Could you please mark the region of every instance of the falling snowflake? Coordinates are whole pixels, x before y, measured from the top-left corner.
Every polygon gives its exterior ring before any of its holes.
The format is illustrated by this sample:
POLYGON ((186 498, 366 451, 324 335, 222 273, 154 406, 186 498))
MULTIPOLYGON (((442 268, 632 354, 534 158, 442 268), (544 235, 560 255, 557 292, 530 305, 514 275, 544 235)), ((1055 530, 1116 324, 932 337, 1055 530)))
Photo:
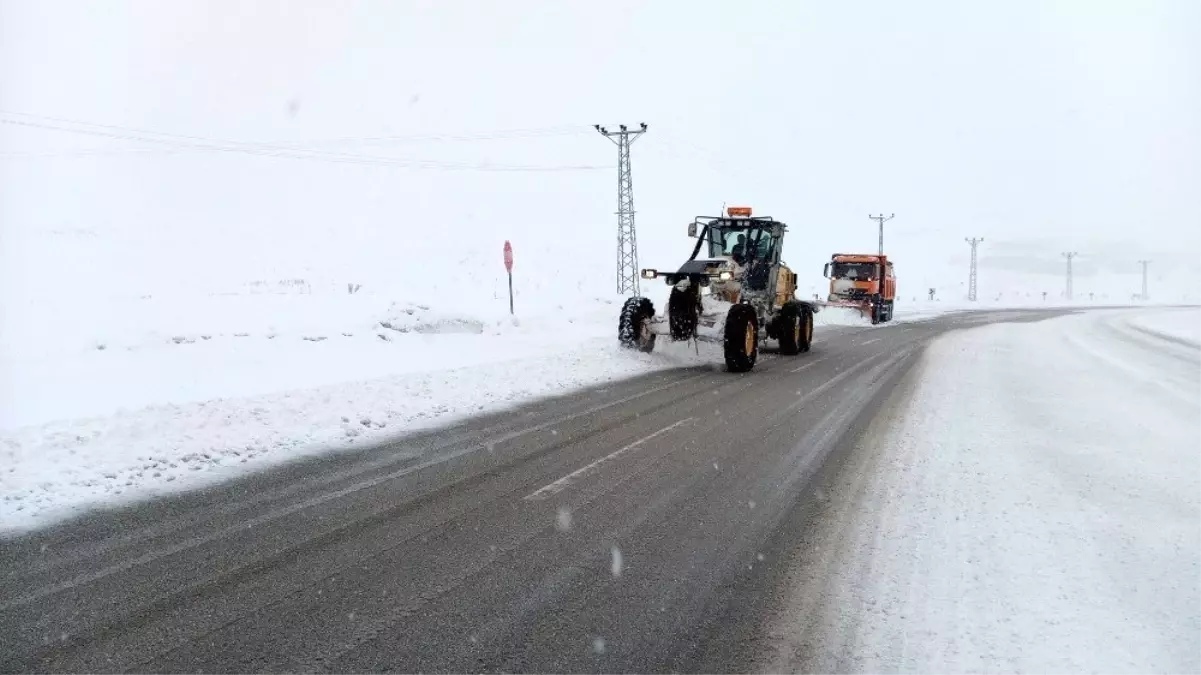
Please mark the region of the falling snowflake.
POLYGON ((557 514, 556 525, 557 529, 561 532, 565 532, 571 529, 572 521, 572 517, 570 509, 565 506, 561 506, 558 510, 557 514))
POLYGON ((751 500, 749 501, 748 502, 748 507, 752 510, 756 508, 756 502, 752 500, 751 500))
POLYGON ((601 637, 596 637, 593 641, 592 645, 594 653, 603 654, 605 650, 605 640, 601 637))
POLYGON ((621 575, 623 568, 623 557, 621 551, 616 545, 611 548, 611 572, 614 577, 618 577, 621 575))

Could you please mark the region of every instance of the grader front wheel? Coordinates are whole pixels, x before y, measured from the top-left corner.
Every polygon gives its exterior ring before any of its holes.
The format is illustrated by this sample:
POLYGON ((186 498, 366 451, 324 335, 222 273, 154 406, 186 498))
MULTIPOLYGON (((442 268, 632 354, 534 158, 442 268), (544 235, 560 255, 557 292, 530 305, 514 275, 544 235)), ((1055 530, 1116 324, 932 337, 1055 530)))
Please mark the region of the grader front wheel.
POLYGON ((650 323, 654 315, 654 307, 650 300, 646 298, 632 297, 627 300, 623 306, 619 319, 618 338, 622 347, 649 353, 654 349, 656 335, 651 330, 650 323))

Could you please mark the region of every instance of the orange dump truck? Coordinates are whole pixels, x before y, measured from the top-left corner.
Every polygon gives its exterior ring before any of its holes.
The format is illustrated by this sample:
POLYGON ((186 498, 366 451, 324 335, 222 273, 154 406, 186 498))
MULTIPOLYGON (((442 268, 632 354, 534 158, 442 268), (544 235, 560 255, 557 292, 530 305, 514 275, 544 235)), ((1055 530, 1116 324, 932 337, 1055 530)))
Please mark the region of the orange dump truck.
POLYGON ((832 255, 831 262, 825 265, 824 276, 830 280, 830 292, 826 305, 855 308, 870 318, 873 324, 890 321, 893 317, 896 286, 893 264, 885 254, 840 254, 832 255))

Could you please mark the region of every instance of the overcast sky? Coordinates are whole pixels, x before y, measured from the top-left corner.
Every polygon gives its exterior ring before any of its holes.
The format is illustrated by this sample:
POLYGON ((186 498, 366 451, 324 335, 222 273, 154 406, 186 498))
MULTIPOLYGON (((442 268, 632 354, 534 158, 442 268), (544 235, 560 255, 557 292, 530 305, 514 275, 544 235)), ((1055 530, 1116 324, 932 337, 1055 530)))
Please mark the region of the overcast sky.
POLYGON ((1139 257, 1152 258, 1160 276, 1196 263, 1201 241, 1201 2, 1180 1, 818 2, 594 2, 513 0, 501 2, 120 1, 0 0, 0 122, 0 254, 8 284, 35 275, 87 274, 94 282, 135 289, 178 274, 208 285, 272 274, 387 275, 398 252, 436 252, 430 240, 448 240, 493 256, 505 237, 558 273, 572 262, 607 273, 612 265, 615 151, 590 125, 647 122, 651 131, 633 147, 642 264, 671 268, 687 255, 684 227, 695 214, 716 214, 722 203, 747 204, 792 226, 784 257, 811 278, 834 250, 874 250, 876 233, 867 213, 896 212, 886 238, 902 277, 917 286, 957 287, 964 279, 968 236, 980 236, 990 292, 1007 283, 1042 288, 1061 270, 1060 251, 1077 250, 1082 275, 1135 274, 1139 257), (146 143, 144 130, 256 144, 406 136, 318 145, 323 151, 428 162, 416 167, 181 149, 186 140, 146 143), (486 163, 540 168, 539 172, 479 171, 486 163), (413 140, 430 134, 472 138, 413 140))

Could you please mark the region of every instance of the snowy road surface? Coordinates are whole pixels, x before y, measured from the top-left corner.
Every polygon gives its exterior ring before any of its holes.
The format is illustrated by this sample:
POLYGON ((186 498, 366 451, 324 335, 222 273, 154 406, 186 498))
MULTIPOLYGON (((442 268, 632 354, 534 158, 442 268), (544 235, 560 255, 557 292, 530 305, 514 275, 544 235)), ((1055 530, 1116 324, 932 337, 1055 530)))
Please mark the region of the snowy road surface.
MULTIPOLYGON (((792 358, 765 354, 755 372, 740 377, 702 366, 654 373, 378 446, 318 457, 199 491, 81 519, 0 543, 0 670, 139 671, 718 671, 746 669, 766 638, 788 666, 805 653, 792 639, 796 620, 762 629, 763 610, 805 600, 807 561, 791 559, 804 535, 843 513, 822 485, 849 476, 877 480, 873 472, 843 472, 862 459, 860 437, 870 445, 899 413, 897 398, 927 344, 946 332, 1000 320, 1031 321, 1048 313, 1015 311, 971 314, 879 328, 829 328, 811 353, 792 358)), ((1120 551, 1142 564, 1149 538, 1163 556, 1142 581, 1106 588, 1078 610, 1077 619, 1096 608, 1130 612, 1139 635, 1162 639, 1195 588, 1177 564, 1195 541, 1183 521, 1195 515, 1183 482, 1170 482, 1168 470, 1151 469, 1150 456, 1172 461, 1187 448, 1149 448, 1147 461, 1114 468, 1100 460, 1091 428, 1046 452, 993 456, 1007 478, 1028 469, 1034 482, 1018 495, 1036 503, 1051 486, 1061 540, 1049 541, 1031 518, 1016 521, 1028 549, 1079 555, 1086 544, 1137 521, 1137 512, 1108 513, 1105 508, 1138 505, 1163 528, 1126 530, 1120 551), (1148 600, 1171 582, 1180 595, 1158 610, 1148 600), (1055 474, 1055 462, 1090 470, 1055 474)), ((1188 383, 1147 376, 1106 343, 1092 349, 1123 364, 1098 385, 1074 384, 1081 403, 1126 387, 1141 387, 1130 415, 1162 416, 1187 406, 1188 383)), ((984 475, 972 487, 999 497, 960 505, 999 527, 998 508, 1029 516, 1031 503, 1004 504, 1007 494, 984 475)), ((942 527, 885 573, 922 581, 908 555, 930 556, 957 531, 942 527)), ((999 427, 1055 391, 1023 390, 1027 403, 1002 402, 1003 389, 981 398, 1003 407, 999 427)), ((1115 572, 1108 558, 1100 555, 1069 561, 1095 581, 1115 572)), ((864 631, 883 656, 908 653, 884 627, 864 631)), ((1110 415, 1100 419, 1127 444, 1146 423, 1110 415)), ((1044 562, 1020 588, 1068 578, 1057 560, 1044 562)), ((908 470, 935 515, 950 507, 934 496, 939 483, 908 470)), ((915 417, 912 434, 941 429, 939 409, 915 417)), ((947 336, 933 359, 974 334, 1021 329, 990 328, 947 336)), ((893 525, 910 528, 939 518, 907 518, 888 497, 893 525)), ((989 368, 1013 384, 1017 351, 989 368)), ((962 498, 954 464, 929 462, 962 498)), ((968 640, 954 662, 971 667, 975 644, 994 659, 1003 657, 968 640)), ((1179 663, 1186 645, 1169 645, 1154 663, 1179 663)), ((993 569, 1025 558, 998 545, 993 569)), ((982 375, 967 369, 946 374, 980 384, 982 375)), ((985 543, 959 539, 957 545, 983 556, 985 543)), ((839 616, 838 608, 816 604, 814 616, 839 616)), ((903 469, 880 458, 877 469, 901 475, 903 469)), ((851 663, 831 638, 830 656, 851 663)), ((917 603, 901 593, 880 601, 917 603)), ((1048 328, 1066 341, 1076 331, 1048 328)), ((916 491, 902 480, 894 494, 916 491)), ((981 528, 973 536, 1009 535, 981 528)), ((959 607, 971 608, 971 585, 959 607)), ((1023 568, 1000 571, 1022 579, 1023 568)), ((936 583, 966 583, 959 575, 936 583)))
POLYGON ((776 672, 1200 672, 1201 663, 1201 347, 1172 336, 1201 322, 1201 311, 1090 313, 1033 324, 1001 324, 945 336, 926 351, 912 388, 898 387, 904 401, 876 420, 851 455, 847 469, 823 488, 828 502, 790 564, 787 599, 772 615, 761 669, 776 672))

